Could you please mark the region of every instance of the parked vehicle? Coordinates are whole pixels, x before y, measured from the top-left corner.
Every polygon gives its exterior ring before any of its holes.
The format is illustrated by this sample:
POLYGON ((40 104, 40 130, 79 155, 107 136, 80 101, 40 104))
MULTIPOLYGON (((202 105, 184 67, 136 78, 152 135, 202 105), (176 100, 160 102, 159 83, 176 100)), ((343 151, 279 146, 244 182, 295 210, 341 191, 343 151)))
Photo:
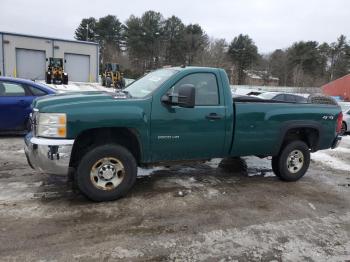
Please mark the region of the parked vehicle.
POLYGON ((0 132, 16 131, 20 131, 27 130, 29 123, 29 115, 32 111, 31 106, 33 100, 37 97, 55 93, 55 90, 47 86, 33 81, 16 78, 0 77, 0 132))
POLYGON ((259 98, 273 100, 283 102, 302 103, 307 103, 307 98, 304 97, 300 95, 286 93, 280 92, 266 92, 258 95, 259 98))
POLYGON ((104 67, 104 71, 101 77, 102 79, 102 86, 110 87, 112 86, 116 88, 121 89, 125 87, 125 80, 120 70, 120 65, 115 63, 106 63, 104 67))
POLYGON ((228 78, 223 69, 194 67, 182 67, 156 70, 134 82, 124 90, 114 94, 99 92, 88 92, 77 94, 62 94, 36 100, 33 105, 33 132, 28 134, 25 139, 25 150, 29 163, 33 168, 51 174, 72 175, 82 193, 94 201, 102 201, 118 199, 126 194, 134 184, 137 174, 137 166, 162 165, 180 161, 205 160, 218 157, 243 156, 255 155, 261 157, 272 156, 272 170, 283 181, 296 181, 306 173, 310 163, 310 152, 336 147, 340 140, 339 134, 342 121, 341 107, 334 105, 303 104, 276 102, 269 100, 257 99, 238 102, 232 99, 228 78))
POLYGON ((46 83, 49 84, 53 83, 58 85, 63 84, 67 85, 68 83, 68 73, 66 72, 64 72, 63 59, 61 58, 54 58, 50 57, 49 59, 49 63, 48 68, 46 72, 46 83))
POLYGON ((255 100, 261 101, 262 99, 256 96, 252 95, 241 95, 233 93, 232 92, 232 96, 233 102, 250 102, 257 101, 255 100))

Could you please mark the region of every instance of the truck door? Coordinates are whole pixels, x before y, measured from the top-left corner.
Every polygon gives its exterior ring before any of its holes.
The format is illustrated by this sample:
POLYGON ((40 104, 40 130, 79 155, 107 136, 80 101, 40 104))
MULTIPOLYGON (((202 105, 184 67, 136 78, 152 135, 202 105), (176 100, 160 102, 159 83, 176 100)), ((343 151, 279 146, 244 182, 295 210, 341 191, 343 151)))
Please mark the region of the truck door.
POLYGON ((151 122, 151 143, 152 161, 171 160, 203 159, 221 156, 223 151, 225 128, 225 106, 222 97, 218 75, 211 73, 193 73, 185 76, 173 85, 166 93, 176 95, 179 87, 185 84, 192 84, 195 88, 195 108, 185 108, 174 105, 165 105, 158 99, 153 99, 151 122))

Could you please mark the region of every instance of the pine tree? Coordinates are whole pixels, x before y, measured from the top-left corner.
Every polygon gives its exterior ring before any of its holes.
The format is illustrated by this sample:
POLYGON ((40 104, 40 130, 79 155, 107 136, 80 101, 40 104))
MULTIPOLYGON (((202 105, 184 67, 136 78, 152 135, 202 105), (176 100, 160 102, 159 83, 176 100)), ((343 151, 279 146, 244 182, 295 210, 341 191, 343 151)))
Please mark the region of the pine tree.
POLYGON ((258 50, 252 39, 248 35, 244 35, 240 34, 240 35, 234 38, 229 47, 228 53, 232 60, 236 68, 237 72, 237 80, 238 84, 244 84, 244 71, 247 70, 258 57, 258 50))
POLYGON ((88 18, 86 18, 82 19, 82 20, 78 27, 75 31, 75 39, 82 41, 86 41, 95 42, 96 40, 96 19, 92 17, 88 18))

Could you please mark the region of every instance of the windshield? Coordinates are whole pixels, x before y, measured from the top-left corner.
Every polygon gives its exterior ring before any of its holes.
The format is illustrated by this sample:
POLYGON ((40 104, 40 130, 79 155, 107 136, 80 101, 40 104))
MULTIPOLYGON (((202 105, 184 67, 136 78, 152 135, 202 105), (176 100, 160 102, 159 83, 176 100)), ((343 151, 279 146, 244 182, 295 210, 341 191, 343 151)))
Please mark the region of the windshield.
POLYGON ((112 64, 110 63, 108 64, 106 64, 105 67, 105 71, 112 71, 114 72, 119 71, 119 64, 112 63, 112 64))
POLYGON ((179 71, 172 69, 161 69, 152 72, 137 80, 124 89, 126 91, 133 97, 140 98, 145 97, 151 93, 159 87, 167 80, 173 75, 179 71))
POLYGON ((56 58, 50 58, 50 63, 52 67, 62 67, 62 59, 56 58))
POLYGON ((264 99, 271 99, 275 97, 276 95, 276 93, 261 93, 263 94, 259 94, 258 97, 264 99))

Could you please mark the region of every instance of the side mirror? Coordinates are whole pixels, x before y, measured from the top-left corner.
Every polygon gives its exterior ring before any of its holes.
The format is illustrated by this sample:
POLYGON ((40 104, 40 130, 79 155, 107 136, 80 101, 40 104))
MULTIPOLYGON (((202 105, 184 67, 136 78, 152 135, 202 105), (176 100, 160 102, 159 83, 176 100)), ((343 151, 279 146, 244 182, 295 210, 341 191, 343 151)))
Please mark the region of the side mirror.
POLYGON ((161 102, 168 105, 177 105, 181 107, 189 108, 193 108, 195 105, 195 87, 191 84, 185 84, 181 86, 180 86, 178 90, 178 95, 174 95, 168 94, 164 95, 161 99, 161 102))
POLYGON ((194 85, 190 84, 185 84, 181 86, 180 85, 178 92, 178 105, 181 107, 189 108, 193 108, 195 105, 195 89, 194 85))

